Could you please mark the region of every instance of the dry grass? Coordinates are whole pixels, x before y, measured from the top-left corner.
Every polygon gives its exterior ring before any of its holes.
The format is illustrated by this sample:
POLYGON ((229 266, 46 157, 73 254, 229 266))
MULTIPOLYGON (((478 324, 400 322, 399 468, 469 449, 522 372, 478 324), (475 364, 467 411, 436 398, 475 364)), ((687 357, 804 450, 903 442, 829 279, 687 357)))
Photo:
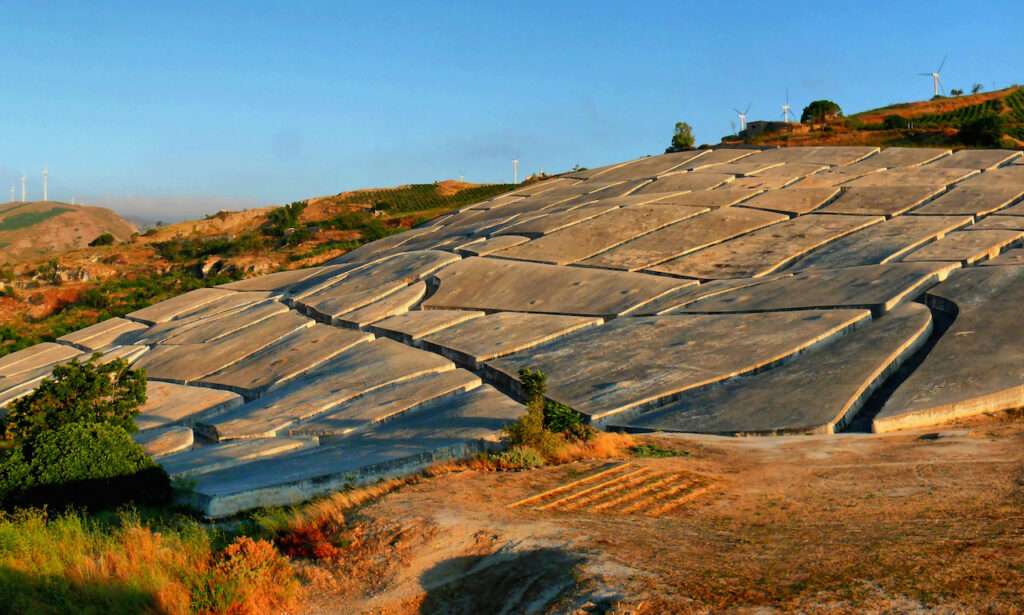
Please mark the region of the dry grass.
POLYGON ((112 528, 73 513, 51 518, 41 511, 23 511, 0 517, 0 611, 9 613, 73 612, 78 613, 134 613, 263 615, 294 607, 301 601, 301 589, 289 561, 278 553, 269 542, 240 537, 220 549, 217 536, 193 523, 155 530, 142 523, 135 514, 123 514, 112 528))

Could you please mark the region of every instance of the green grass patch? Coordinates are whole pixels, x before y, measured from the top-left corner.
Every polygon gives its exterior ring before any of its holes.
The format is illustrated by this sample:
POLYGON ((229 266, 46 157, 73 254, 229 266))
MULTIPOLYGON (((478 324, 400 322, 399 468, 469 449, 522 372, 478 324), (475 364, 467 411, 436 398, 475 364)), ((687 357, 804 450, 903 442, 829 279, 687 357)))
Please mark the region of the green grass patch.
POLYGON ((0 231, 9 231, 27 228, 66 212, 73 211, 72 209, 60 207, 55 207, 48 210, 33 212, 26 212, 9 215, 0 220, 0 231))
POLYGON ((658 444, 652 443, 649 443, 636 446, 630 449, 633 455, 643 458, 658 458, 681 457, 685 457, 691 454, 687 451, 666 448, 658 444))

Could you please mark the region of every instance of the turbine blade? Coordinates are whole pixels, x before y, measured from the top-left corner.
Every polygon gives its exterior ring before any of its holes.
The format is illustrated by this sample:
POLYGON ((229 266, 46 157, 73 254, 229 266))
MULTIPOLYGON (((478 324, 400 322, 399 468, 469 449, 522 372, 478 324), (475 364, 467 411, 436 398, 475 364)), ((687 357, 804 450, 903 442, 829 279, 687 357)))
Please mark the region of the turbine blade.
POLYGON ((924 76, 933 76, 933 73, 919 73, 919 75, 924 76))
POLYGON ((786 92, 786 104, 789 105, 789 98, 788 91, 788 87, 787 85, 785 90, 786 92))
POLYGON ((740 115, 744 114, 738 110, 739 109, 733 108, 731 109, 739 115, 740 115))
POLYGON ((748 103, 748 105, 745 111, 744 110, 744 115, 746 115, 750 108, 752 104, 753 103, 748 103))
POLYGON ((936 73, 941 72, 941 71, 948 56, 948 54, 946 54, 943 59, 938 70, 937 69, 936 73))

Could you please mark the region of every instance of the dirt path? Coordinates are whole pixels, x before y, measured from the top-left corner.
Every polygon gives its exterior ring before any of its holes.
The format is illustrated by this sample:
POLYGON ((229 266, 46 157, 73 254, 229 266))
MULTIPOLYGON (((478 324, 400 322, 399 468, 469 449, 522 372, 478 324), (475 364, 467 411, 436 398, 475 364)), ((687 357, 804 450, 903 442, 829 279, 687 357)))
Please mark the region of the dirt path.
POLYGON ((1024 419, 1006 415, 949 427, 963 431, 934 438, 924 431, 878 436, 868 434, 754 439, 658 436, 659 443, 691 453, 686 457, 589 462, 516 473, 459 472, 427 480, 385 497, 359 514, 365 547, 346 584, 318 596, 309 613, 626 613, 642 599, 641 613, 964 613, 1014 613, 1024 611, 1024 474, 1024 419))

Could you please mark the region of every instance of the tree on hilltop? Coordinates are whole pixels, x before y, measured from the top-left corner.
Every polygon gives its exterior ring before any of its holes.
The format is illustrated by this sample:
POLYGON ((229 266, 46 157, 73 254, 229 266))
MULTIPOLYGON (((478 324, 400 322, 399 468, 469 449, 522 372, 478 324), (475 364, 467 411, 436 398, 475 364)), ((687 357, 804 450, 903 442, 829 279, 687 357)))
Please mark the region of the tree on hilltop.
POLYGON ((692 131, 692 127, 688 123, 682 122, 677 122, 675 126, 674 134, 671 141, 670 147, 666 149, 666 153, 682 151, 687 150, 692 148, 695 141, 692 131))
POLYGON ((832 101, 823 99, 811 102, 808 106, 804 108, 801 117, 801 123, 819 124, 823 124, 830 120, 835 119, 842 116, 842 111, 839 105, 832 101))

